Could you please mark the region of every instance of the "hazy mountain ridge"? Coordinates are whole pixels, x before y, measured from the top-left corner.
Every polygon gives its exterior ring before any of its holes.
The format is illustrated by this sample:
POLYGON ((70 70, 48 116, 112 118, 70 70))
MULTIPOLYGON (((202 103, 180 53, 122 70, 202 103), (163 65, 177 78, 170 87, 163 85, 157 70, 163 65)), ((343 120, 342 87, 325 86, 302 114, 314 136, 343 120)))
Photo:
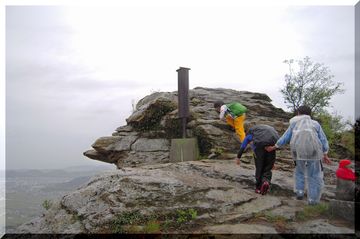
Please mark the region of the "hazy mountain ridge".
POLYGON ((18 226, 34 217, 41 215, 45 210, 42 204, 45 200, 53 201, 85 184, 93 177, 105 171, 109 171, 109 167, 105 166, 98 166, 94 167, 90 166, 81 166, 77 167, 73 167, 56 170, 49 169, 41 170, 26 169, 16 170, 10 170, 6 171, 6 228, 7 232, 12 232, 18 226))

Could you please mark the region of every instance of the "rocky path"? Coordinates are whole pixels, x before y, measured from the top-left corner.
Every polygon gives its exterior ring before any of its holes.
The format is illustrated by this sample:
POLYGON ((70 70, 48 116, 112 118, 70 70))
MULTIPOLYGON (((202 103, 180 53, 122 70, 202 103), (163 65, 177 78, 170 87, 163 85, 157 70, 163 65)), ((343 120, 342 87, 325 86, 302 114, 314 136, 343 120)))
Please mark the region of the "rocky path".
POLYGON ((244 160, 241 166, 237 166, 233 160, 206 160, 150 165, 107 172, 94 178, 85 186, 72 193, 64 196, 58 203, 53 205, 44 215, 20 227, 18 232, 71 233, 182 233, 286 233, 354 233, 354 226, 345 221, 332 217, 328 209, 327 200, 334 197, 333 187, 326 187, 320 206, 311 207, 306 205, 306 200, 300 201, 295 200, 293 196, 293 182, 292 171, 273 170, 273 183, 271 192, 265 196, 254 193, 254 166, 244 160))

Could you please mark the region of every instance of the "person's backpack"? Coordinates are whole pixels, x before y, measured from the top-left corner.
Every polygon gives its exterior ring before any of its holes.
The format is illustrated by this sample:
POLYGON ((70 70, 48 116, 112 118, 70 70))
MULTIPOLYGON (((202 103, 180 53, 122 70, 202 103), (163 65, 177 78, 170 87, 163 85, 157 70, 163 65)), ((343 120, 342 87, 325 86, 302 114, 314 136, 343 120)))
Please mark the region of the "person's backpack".
POLYGON ((267 125, 259 124, 261 125, 256 125, 250 128, 248 132, 248 134, 254 135, 253 136, 253 142, 256 147, 260 147, 274 145, 277 141, 279 138, 279 136, 276 130, 272 127, 268 125, 267 125))
POLYGON ((304 117, 297 121, 295 126, 293 130, 292 138, 291 139, 290 144, 292 155, 295 160, 318 160, 322 159, 323 154, 322 150, 322 146, 311 118, 309 117, 304 117))
POLYGON ((237 102, 233 102, 233 103, 226 104, 226 105, 229 110, 231 115, 236 117, 241 115, 247 112, 247 108, 243 105, 237 102))

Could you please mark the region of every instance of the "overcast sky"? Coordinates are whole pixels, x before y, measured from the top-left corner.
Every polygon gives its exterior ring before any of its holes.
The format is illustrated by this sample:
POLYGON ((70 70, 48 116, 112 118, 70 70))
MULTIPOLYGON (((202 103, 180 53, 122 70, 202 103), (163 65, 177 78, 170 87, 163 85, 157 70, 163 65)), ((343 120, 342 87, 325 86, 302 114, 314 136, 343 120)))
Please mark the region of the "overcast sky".
POLYGON ((270 96, 275 106, 286 109, 279 90, 284 84, 284 75, 289 71, 283 61, 290 58, 300 59, 306 56, 329 67, 337 82, 344 82, 345 94, 333 96, 331 112, 335 110, 346 119, 354 119, 354 6, 314 7, 224 7, 220 8, 194 7, 76 7, 6 6, 6 168, 56 168, 87 164, 104 164, 81 156, 98 137, 111 135, 118 126, 126 124, 125 120, 131 113, 131 101, 140 99, 154 91, 175 91, 177 86, 177 70, 179 66, 190 67, 190 89, 198 86, 228 88, 265 93, 270 96))

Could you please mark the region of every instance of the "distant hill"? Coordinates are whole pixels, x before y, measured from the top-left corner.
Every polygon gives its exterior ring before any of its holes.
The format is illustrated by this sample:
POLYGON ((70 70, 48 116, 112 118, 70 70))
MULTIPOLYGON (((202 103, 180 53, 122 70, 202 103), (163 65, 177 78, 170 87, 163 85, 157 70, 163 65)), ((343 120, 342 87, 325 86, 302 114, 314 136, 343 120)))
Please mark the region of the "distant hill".
POLYGON ((52 169, 41 170, 35 169, 9 170, 6 171, 6 229, 7 233, 12 233, 20 225, 33 218, 42 214, 45 210, 42 204, 45 200, 53 201, 65 194, 75 190, 81 186, 85 186, 91 179, 93 177, 109 170, 114 169, 114 165, 94 166, 90 166, 86 165, 82 166, 70 167, 56 170, 52 169))
POLYGON ((90 174, 95 174, 99 172, 115 169, 116 168, 112 165, 96 166, 92 166, 84 165, 86 166, 81 166, 69 167, 61 169, 42 169, 44 170, 36 169, 30 169, 10 170, 6 170, 6 178, 23 177, 60 177, 58 176, 67 177, 74 177, 74 175, 78 174, 77 176, 89 175, 90 174))
POLYGON ((71 180, 67 182, 62 183, 52 184, 42 189, 43 192, 51 192, 64 191, 68 191, 73 190, 86 183, 89 182, 92 177, 93 176, 81 176, 83 177, 78 177, 71 180))

